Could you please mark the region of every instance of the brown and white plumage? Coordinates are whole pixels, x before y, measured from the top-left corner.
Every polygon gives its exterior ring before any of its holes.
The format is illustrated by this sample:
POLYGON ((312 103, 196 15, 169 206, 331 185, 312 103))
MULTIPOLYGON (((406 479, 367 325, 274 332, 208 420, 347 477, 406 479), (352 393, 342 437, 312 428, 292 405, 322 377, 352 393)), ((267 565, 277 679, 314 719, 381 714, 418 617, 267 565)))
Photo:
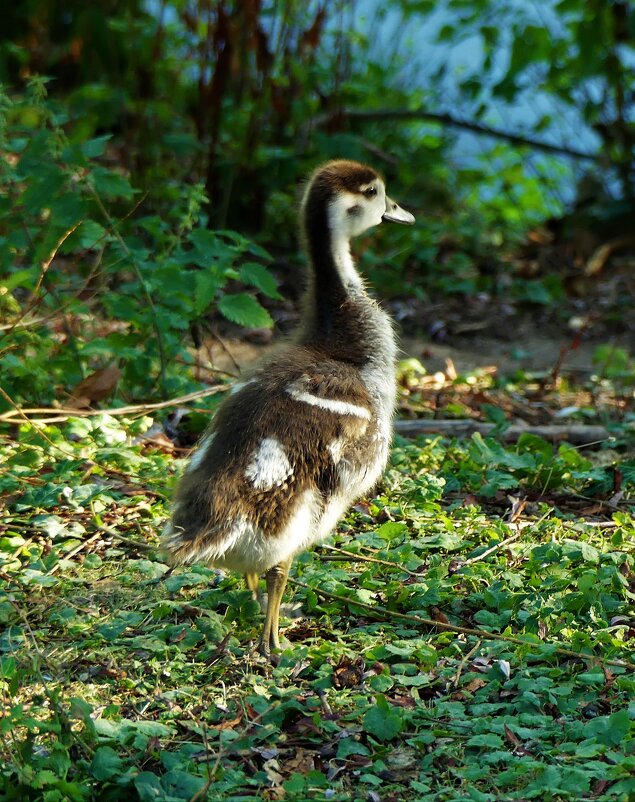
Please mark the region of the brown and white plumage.
POLYGON ((302 203, 301 222, 309 263, 309 280, 303 325, 292 342, 262 365, 223 402, 186 469, 176 493, 171 520, 164 531, 164 544, 177 562, 203 561, 245 573, 249 588, 256 590, 258 574, 267 573, 268 606, 259 649, 265 654, 278 647, 279 607, 293 555, 326 537, 349 506, 375 484, 384 469, 388 454, 395 394, 395 340, 390 320, 367 292, 350 255, 350 238, 387 219, 411 224, 415 219, 386 196, 383 180, 372 168, 350 161, 332 161, 317 169, 311 178, 302 203))

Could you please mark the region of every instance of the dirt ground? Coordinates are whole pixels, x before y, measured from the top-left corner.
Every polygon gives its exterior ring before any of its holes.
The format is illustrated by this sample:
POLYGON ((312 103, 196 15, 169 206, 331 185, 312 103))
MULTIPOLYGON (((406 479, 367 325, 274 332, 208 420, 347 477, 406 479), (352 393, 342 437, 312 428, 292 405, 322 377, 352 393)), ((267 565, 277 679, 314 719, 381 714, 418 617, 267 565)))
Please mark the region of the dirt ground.
POLYGON ((446 367, 447 359, 451 359, 458 375, 480 368, 495 366, 500 375, 510 375, 520 370, 530 373, 541 373, 551 371, 560 357, 562 349, 566 349, 563 361, 564 372, 589 375, 593 370, 593 354, 598 343, 593 341, 581 342, 575 349, 570 349, 573 337, 548 337, 534 334, 505 341, 485 336, 465 337, 451 344, 432 342, 413 337, 404 337, 401 342, 401 348, 406 357, 415 357, 423 364, 428 372, 435 372, 446 367))
MULTIPOLYGON (((513 375, 519 371, 527 373, 550 373, 561 359, 560 373, 584 379, 597 370, 593 358, 598 345, 610 345, 635 355, 635 254, 611 261, 598 275, 586 276, 578 268, 557 266, 563 271, 562 283, 567 295, 551 305, 525 303, 501 290, 495 295, 456 296, 424 300, 405 295, 381 301, 396 322, 403 358, 416 357, 430 374, 445 369, 450 358, 458 375, 495 364, 499 375, 513 375)), ((276 323, 273 332, 257 330, 251 332, 228 326, 217 319, 212 324, 221 337, 207 338, 205 345, 211 363, 218 369, 236 374, 260 358, 292 331, 299 318, 298 286, 283 301, 266 304, 276 323)))
MULTIPOLYGON (((516 328, 512 325, 508 336, 504 339, 480 333, 448 337, 445 341, 408 334, 400 336, 401 358, 417 358, 430 374, 447 368, 447 359, 451 360, 458 375, 496 365, 499 375, 512 375, 519 371, 541 374, 552 371, 564 351, 561 372, 587 378, 594 370, 593 356, 598 345, 609 342, 613 345, 633 351, 633 344, 627 332, 607 338, 605 334, 599 336, 583 335, 577 343, 574 331, 544 335, 536 331, 528 331, 528 326, 516 328)), ((282 338, 274 336, 272 341, 264 344, 230 335, 221 339, 206 340, 206 349, 215 368, 236 375, 245 370, 269 353, 282 338)))

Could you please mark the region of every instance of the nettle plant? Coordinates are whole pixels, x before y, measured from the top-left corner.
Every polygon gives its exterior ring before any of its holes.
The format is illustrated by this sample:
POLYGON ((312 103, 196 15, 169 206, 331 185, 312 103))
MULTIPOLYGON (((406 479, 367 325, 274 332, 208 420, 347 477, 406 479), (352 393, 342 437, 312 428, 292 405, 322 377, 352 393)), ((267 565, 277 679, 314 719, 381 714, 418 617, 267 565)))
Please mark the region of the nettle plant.
POLYGON ((162 208, 144 214, 144 195, 134 188, 118 164, 115 150, 109 145, 110 135, 75 141, 71 122, 46 95, 46 80, 33 78, 25 95, 15 100, 0 94, 0 365, 2 387, 15 402, 50 403, 95 369, 114 364, 122 370, 121 392, 129 398, 178 391, 192 379, 181 363, 192 364, 190 328, 213 308, 235 324, 253 327, 270 327, 273 321, 254 293, 279 298, 275 280, 265 266, 270 257, 261 247, 234 231, 209 231, 203 209, 205 197, 201 186, 165 180, 162 208))

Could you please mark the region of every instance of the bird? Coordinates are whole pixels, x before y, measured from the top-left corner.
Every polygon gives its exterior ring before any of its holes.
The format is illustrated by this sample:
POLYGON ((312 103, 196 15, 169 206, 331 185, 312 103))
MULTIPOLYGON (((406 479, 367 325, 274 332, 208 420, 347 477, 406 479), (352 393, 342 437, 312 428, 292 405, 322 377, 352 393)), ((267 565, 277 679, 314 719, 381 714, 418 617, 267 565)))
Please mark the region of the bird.
POLYGON ((351 254, 350 240, 386 220, 413 225, 415 217, 387 196, 383 177, 371 167, 354 161, 339 159, 324 163, 310 175, 300 206, 300 228, 308 263, 308 278, 300 325, 289 341, 232 388, 217 410, 177 485, 170 517, 161 540, 173 564, 202 563, 242 573, 255 598, 262 573, 266 578, 267 604, 258 650, 266 658, 280 648, 279 629, 280 606, 294 555, 325 539, 354 501, 374 488, 388 460, 396 395, 396 338, 390 317, 371 296, 351 254))

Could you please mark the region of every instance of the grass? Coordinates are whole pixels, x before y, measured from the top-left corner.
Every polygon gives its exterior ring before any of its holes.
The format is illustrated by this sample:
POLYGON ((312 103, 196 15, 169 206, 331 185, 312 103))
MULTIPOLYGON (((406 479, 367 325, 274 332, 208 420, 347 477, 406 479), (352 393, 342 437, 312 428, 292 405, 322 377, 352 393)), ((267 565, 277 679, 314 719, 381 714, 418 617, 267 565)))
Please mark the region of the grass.
POLYGON ((8 800, 141 800, 365 800, 385 802, 415 800, 629 800, 635 797, 634 703, 635 566, 634 472, 628 460, 620 468, 621 495, 613 494, 611 460, 589 460, 570 447, 555 448, 537 439, 504 448, 494 439, 397 441, 379 496, 358 503, 328 543, 296 558, 286 600, 301 608, 302 618, 286 619, 287 647, 274 667, 252 653, 261 623, 260 611, 238 577, 200 566, 170 570, 159 552, 157 538, 180 462, 155 443, 142 440, 150 419, 118 421, 106 415, 43 428, 25 426, 4 441, 2 487, 6 509, 0 532, 0 686, 2 690, 0 798, 8 800))

